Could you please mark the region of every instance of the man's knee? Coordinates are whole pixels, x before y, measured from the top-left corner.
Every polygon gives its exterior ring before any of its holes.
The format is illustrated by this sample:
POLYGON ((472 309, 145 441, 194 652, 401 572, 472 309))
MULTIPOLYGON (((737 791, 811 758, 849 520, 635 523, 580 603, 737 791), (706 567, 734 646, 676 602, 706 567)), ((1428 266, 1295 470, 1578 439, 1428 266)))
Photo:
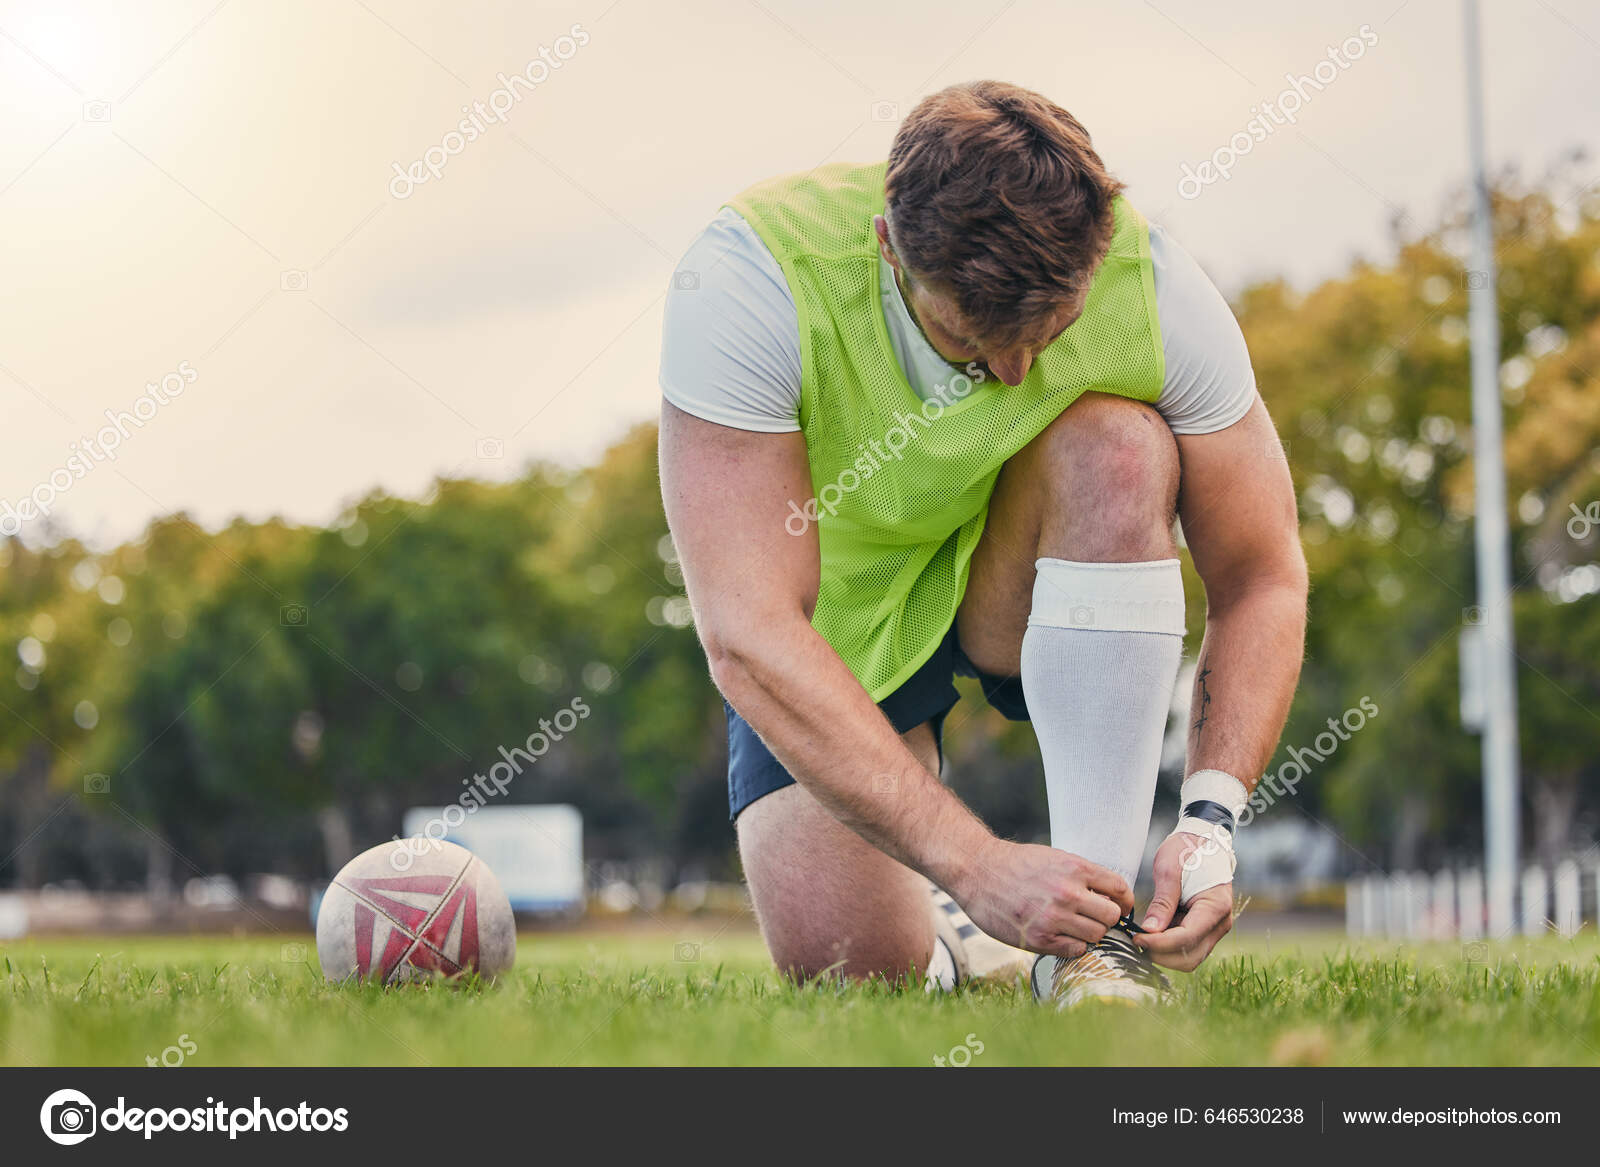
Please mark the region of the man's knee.
POLYGON ((799 983, 830 977, 842 980, 882 980, 897 984, 912 981, 926 971, 933 940, 913 951, 909 946, 894 947, 880 935, 854 943, 849 937, 833 939, 774 936, 767 943, 775 968, 784 976, 799 983))
POLYGON ((1041 435, 1048 443, 1044 486, 1049 496, 1041 531, 1040 554, 1069 559, 1116 562, 1166 557, 1172 553, 1171 529, 1179 483, 1179 458, 1175 439, 1160 413, 1145 403, 1094 393, 1084 395, 1041 435))
POLYGON ((791 785, 765 796, 742 811, 736 824, 741 857, 764 939, 777 968, 801 982, 825 973, 854 978, 879 977, 896 980, 926 966, 934 937, 925 881, 839 823, 801 787, 791 785))
POLYGON ((850 912, 824 912, 799 918, 772 911, 760 913, 763 933, 774 965, 787 977, 802 983, 824 975, 848 979, 882 979, 894 982, 910 979, 927 968, 934 939, 933 926, 923 907, 927 892, 923 891, 911 912, 882 912, 872 916, 850 912))

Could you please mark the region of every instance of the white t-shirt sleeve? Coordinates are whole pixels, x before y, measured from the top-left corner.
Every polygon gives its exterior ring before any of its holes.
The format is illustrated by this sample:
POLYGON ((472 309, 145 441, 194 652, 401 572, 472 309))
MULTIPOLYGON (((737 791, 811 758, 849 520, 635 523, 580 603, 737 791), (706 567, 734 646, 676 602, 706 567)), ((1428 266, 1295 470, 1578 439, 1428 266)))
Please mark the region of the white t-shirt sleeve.
MULTIPOLYGON (((675 406, 705 420, 749 431, 778 433, 798 431, 802 373, 796 305, 780 266, 751 226, 733 209, 725 207, 693 242, 674 272, 665 312, 660 378, 663 395, 675 406)), ((1150 243, 1166 370, 1163 389, 1156 405, 1175 434, 1203 434, 1225 429, 1243 417, 1257 397, 1254 376, 1244 338, 1227 303, 1196 262, 1157 225, 1150 226, 1150 243)))
POLYGON ((1174 434, 1205 434, 1225 429, 1243 418, 1256 398, 1255 378, 1242 332, 1225 300, 1195 260, 1158 226, 1150 225, 1150 242, 1157 304, 1165 359, 1165 381, 1156 405, 1174 434))
POLYGON ((680 409, 708 421, 743 430, 774 433, 798 431, 802 375, 797 308, 779 264, 750 225, 731 208, 724 208, 692 243, 674 273, 664 315, 660 384, 664 397, 680 409))

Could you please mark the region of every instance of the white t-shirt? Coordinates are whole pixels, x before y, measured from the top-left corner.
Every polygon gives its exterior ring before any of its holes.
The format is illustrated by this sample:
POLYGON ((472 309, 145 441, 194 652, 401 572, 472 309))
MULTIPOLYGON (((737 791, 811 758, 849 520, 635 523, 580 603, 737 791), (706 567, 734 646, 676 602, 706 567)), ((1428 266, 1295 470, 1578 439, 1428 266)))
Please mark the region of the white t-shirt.
MULTIPOLYGON (((773 433, 798 431, 802 373, 797 308, 779 264, 747 221, 731 208, 724 208, 692 244, 676 269, 665 312, 660 378, 663 394, 673 405, 700 418, 734 428, 773 433)), ((1246 415, 1257 393, 1245 339, 1227 304, 1196 262, 1157 225, 1150 225, 1150 241, 1155 290, 1165 358, 1165 382, 1155 405, 1175 434, 1203 434, 1227 428, 1246 415)), ((884 320, 896 357, 909 384, 926 399, 963 367, 947 363, 926 339, 905 306, 897 284, 881 257, 884 320)))

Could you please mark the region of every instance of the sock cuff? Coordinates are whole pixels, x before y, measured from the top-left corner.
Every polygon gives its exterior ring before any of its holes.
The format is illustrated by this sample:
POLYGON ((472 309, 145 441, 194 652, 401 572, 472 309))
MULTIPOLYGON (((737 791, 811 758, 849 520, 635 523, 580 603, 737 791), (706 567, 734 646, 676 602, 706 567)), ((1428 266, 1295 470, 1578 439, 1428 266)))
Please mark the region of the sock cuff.
POLYGON ((1177 558, 1135 563, 1084 563, 1042 557, 1036 561, 1037 573, 1028 625, 1099 631, 1156 633, 1182 637, 1185 631, 1184 602, 1181 567, 1177 558))

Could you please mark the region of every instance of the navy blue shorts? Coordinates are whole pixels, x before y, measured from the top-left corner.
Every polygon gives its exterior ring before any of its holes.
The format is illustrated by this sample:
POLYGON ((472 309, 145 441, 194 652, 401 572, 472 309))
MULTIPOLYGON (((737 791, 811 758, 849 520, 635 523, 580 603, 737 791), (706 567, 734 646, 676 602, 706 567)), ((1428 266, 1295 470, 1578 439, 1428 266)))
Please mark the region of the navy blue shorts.
MULTIPOLYGON (((1012 721, 1029 720, 1020 677, 999 677, 980 671, 961 649, 953 625, 927 662, 878 704, 898 732, 903 733, 930 720, 942 751, 942 727, 946 716, 960 698, 953 682, 955 675, 976 678, 988 703, 1012 721)), ((747 807, 760 798, 796 782, 749 725, 726 701, 729 756, 728 773, 730 822, 747 807)))

